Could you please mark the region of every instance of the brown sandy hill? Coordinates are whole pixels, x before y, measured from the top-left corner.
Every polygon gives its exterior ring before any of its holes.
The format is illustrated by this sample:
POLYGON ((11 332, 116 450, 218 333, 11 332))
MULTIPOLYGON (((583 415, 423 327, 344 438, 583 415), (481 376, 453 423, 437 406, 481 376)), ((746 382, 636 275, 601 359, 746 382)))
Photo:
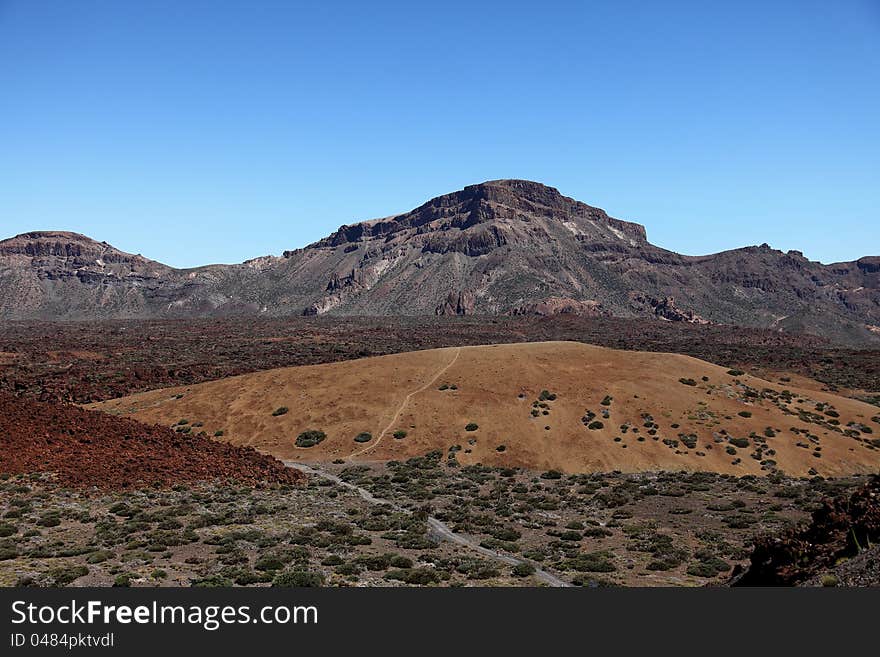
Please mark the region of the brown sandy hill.
POLYGON ((217 442, 201 436, 183 436, 160 426, 149 426, 127 418, 118 418, 60 403, 34 401, 0 392, 0 474, 54 473, 60 485, 74 487, 95 487, 104 490, 170 485, 195 481, 232 480, 252 484, 261 482, 292 483, 303 480, 303 476, 268 456, 254 450, 217 442))
POLYGON ((878 409, 862 402, 819 391, 781 385, 737 373, 691 357, 673 354, 613 350, 570 341, 436 349, 323 365, 275 369, 191 386, 158 390, 93 405, 100 410, 172 426, 182 420, 202 422, 209 435, 222 430, 224 440, 253 447, 281 458, 313 461, 334 459, 369 460, 400 459, 437 449, 453 453, 458 462, 512 465, 569 471, 709 470, 736 474, 765 473, 777 467, 792 475, 876 472, 880 466, 878 409), (327 438, 313 447, 296 447, 295 438, 305 430, 322 430, 327 438), (368 443, 353 440, 361 431, 371 433, 368 443), (406 431, 404 438, 394 438, 397 431, 406 431), (272 415, 283 406, 287 413, 272 415))

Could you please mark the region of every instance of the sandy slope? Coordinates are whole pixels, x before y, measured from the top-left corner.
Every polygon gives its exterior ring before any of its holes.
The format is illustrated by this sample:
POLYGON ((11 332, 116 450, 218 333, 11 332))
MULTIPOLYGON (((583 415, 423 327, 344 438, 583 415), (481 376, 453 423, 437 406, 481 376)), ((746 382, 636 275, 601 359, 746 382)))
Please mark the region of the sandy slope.
POLYGON ((312 461, 350 457, 354 460, 398 459, 459 445, 458 462, 516 465, 569 471, 672 469, 710 470, 740 474, 768 472, 751 455, 763 440, 763 459, 772 459, 788 474, 805 475, 812 468, 824 475, 880 470, 880 452, 868 441, 880 436, 876 407, 828 393, 726 373, 727 369, 683 355, 614 350, 566 341, 437 349, 325 365, 276 369, 185 387, 158 390, 97 404, 91 407, 169 426, 182 419, 205 424, 194 431, 224 431, 223 440, 255 447, 281 458, 312 461), (815 409, 817 401, 834 405, 841 428, 853 421, 873 428, 856 439, 797 416, 800 409, 831 419, 815 409), (328 436, 320 445, 306 449, 294 446, 295 437, 304 429, 322 429, 328 436), (790 402, 748 397, 748 390, 786 390, 794 394, 790 402), (548 404, 549 415, 532 416, 533 403, 545 388, 558 396, 548 404), (727 436, 746 439, 753 430, 761 438, 729 455, 727 436), (605 427, 590 431, 581 419, 589 409, 605 427), (688 449, 678 434, 697 434, 697 446, 688 449), (355 443, 353 438, 363 430, 373 434, 370 443, 355 443), (656 441, 645 425, 647 412, 656 424, 656 441), (274 418, 271 412, 282 405, 291 410, 274 418), (404 440, 392 437, 398 428, 408 432, 404 440), (776 436, 763 438, 767 426, 776 429, 776 436), (600 404, 606 394, 614 398, 609 407, 600 404), (696 386, 681 384, 679 378, 694 379, 696 386), (476 431, 464 430, 470 422, 480 426, 476 431), (620 431, 627 422, 639 430, 620 431), (678 445, 665 445, 662 439, 679 440, 678 445), (817 442, 821 447, 821 458, 813 456, 817 442), (753 413, 749 418, 739 417, 741 410, 753 413), (806 429, 804 434, 793 434, 791 428, 806 429), (458 389, 438 390, 445 383, 458 389))

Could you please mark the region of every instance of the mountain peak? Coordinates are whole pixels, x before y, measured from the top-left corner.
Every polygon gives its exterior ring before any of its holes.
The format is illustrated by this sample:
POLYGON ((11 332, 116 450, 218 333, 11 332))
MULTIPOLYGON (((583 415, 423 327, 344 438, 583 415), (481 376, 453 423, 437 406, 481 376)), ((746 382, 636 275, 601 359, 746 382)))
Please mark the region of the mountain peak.
MULTIPOLYGON (((82 269, 96 266, 101 269, 110 264, 125 264, 136 268, 144 265, 164 267, 139 255, 135 255, 124 252, 105 242, 99 242, 85 235, 71 231, 51 230, 41 230, 22 233, 10 238, 0 241, 0 256, 6 256, 27 259, 50 260, 70 263, 66 266, 82 269)), ((59 265, 44 265, 55 271, 59 265)))
MULTIPOLYGON (((557 231, 559 226, 581 238, 591 238, 598 241, 615 242, 622 241, 631 246, 648 243, 644 226, 610 217, 603 210, 562 195, 557 189, 534 181, 514 179, 484 181, 431 199, 409 212, 385 218, 344 225, 331 235, 313 244, 309 248, 335 247, 373 241, 430 235, 444 235, 462 244, 461 232, 469 231, 473 233, 491 231, 488 239, 502 246, 507 240, 497 237, 502 233, 523 238, 533 228, 541 226, 549 233, 557 231)), ((462 251, 470 255, 479 255, 468 247, 462 251)), ((444 251, 461 249, 451 248, 444 251)))

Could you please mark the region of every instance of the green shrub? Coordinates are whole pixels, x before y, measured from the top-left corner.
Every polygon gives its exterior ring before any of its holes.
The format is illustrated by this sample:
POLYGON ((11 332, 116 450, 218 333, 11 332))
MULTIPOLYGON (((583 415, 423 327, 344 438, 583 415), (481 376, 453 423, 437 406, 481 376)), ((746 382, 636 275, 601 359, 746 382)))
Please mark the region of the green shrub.
POLYGON ((219 574, 215 574, 204 578, 193 581, 192 586, 198 588, 221 588, 230 587, 233 585, 233 581, 229 578, 219 574))
POLYGON ((387 572, 385 578, 404 582, 408 584, 417 585, 425 585, 440 582, 440 574, 433 568, 423 568, 409 568, 392 570, 387 572))
POLYGON ((272 412, 272 416, 279 416, 287 414, 290 410, 286 407, 283 406, 276 409, 276 410, 272 412))
POLYGON ((114 580, 113 587, 130 587, 131 585, 132 576, 128 573, 124 573, 116 576, 114 580))
POLYGON ((296 446, 304 448, 312 447, 322 442, 326 438, 326 434, 322 431, 318 430, 308 430, 299 434, 295 442, 296 446))
POLYGON ((696 386, 697 384, 695 380, 691 378, 681 378, 680 377, 679 382, 685 385, 692 386, 696 386))
POLYGON ((371 433, 367 432, 362 432, 355 436, 354 441, 358 443, 364 443, 368 442, 373 439, 371 433))
POLYGON ((48 511, 41 515, 39 519, 35 522, 38 526, 49 527, 54 527, 60 525, 61 521, 59 511, 48 511))
POLYGON ((752 417, 752 412, 748 411, 739 411, 738 415, 745 418, 749 418, 752 417))
POLYGON ((823 587, 834 587, 838 586, 839 582, 838 578, 835 576, 830 574, 826 574, 821 577, 820 582, 823 587))
POLYGON ((612 556, 610 552, 604 552, 583 553, 571 558, 562 561, 561 567, 566 570, 575 570, 581 572, 612 572, 617 569, 611 561, 612 556))
POLYGON ((742 371, 737 369, 731 369, 726 372, 728 375, 737 377, 746 374, 742 371))
POLYGON ((596 420, 594 420, 587 425, 587 428, 591 430, 599 430, 603 428, 604 426, 603 422, 596 420))
POLYGON ((115 556, 114 553, 108 550, 97 550, 87 555, 85 559, 87 563, 94 564, 101 563, 115 556))
POLYGON ((286 588, 297 587, 321 587, 324 583, 324 578, 323 574, 316 572, 297 570, 287 570, 277 575, 272 582, 272 587, 282 587, 286 588))
POLYGON ((66 586, 79 578, 88 574, 89 570, 86 566, 78 565, 76 566, 61 566, 50 570, 48 574, 52 577, 55 586, 66 586))
POLYGON ((517 577, 527 577, 533 575, 536 571, 535 566, 529 563, 525 562, 521 562, 514 566, 512 570, 512 574, 517 577))
POLYGON ((397 430, 393 433, 393 437, 398 440, 406 438, 407 434, 407 431, 403 430, 397 430))
POLYGON ((396 568, 403 569, 407 569, 412 568, 413 564, 412 560, 407 557, 399 555, 393 555, 390 560, 390 565, 396 568))
POLYGON ((263 555, 257 559, 254 565, 255 569, 263 571, 274 571, 281 570, 284 566, 284 562, 280 560, 277 556, 271 555, 263 555))
POLYGON ((477 424, 475 423, 468 423, 465 428, 466 431, 471 432, 475 431, 479 428, 477 424))

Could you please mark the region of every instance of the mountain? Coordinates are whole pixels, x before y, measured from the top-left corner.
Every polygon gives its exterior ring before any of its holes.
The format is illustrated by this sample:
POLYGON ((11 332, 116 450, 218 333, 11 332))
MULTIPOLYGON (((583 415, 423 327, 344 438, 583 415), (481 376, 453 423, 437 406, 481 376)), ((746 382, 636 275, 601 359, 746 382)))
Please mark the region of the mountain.
POLYGON ((524 180, 498 180, 475 185, 435 198, 408 213, 343 226, 322 240, 302 248, 233 265, 217 265, 181 270, 125 253, 72 232, 33 232, 0 241, 0 318, 74 319, 108 317, 182 317, 248 313, 275 316, 308 314, 368 315, 574 313, 656 318, 671 321, 727 323, 817 334, 844 343, 880 342, 880 256, 827 265, 808 260, 798 251, 783 253, 764 244, 703 256, 686 256, 651 245, 642 225, 613 218, 602 210, 564 196, 554 188, 524 180))

